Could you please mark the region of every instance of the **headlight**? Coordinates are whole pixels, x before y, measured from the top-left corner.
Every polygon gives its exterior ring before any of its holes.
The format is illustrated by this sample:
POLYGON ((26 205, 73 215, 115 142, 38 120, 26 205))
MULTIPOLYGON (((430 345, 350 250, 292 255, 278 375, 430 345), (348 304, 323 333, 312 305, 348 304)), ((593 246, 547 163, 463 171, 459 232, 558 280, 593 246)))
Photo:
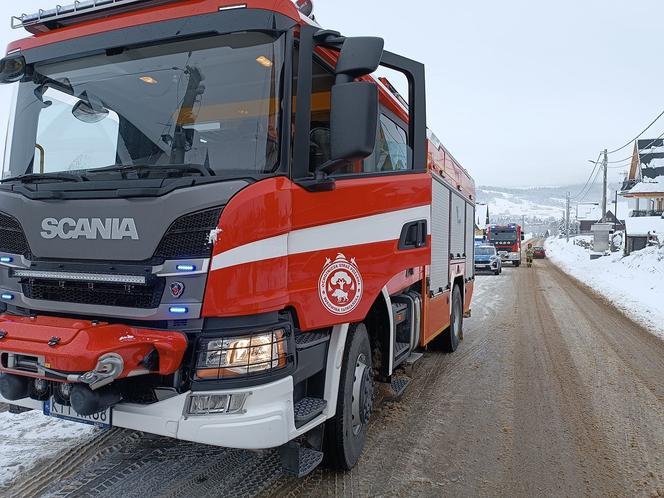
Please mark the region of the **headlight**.
POLYGON ((287 352, 286 332, 283 328, 272 331, 237 337, 214 339, 201 343, 197 359, 197 377, 206 379, 242 376, 285 367, 287 363, 287 352))

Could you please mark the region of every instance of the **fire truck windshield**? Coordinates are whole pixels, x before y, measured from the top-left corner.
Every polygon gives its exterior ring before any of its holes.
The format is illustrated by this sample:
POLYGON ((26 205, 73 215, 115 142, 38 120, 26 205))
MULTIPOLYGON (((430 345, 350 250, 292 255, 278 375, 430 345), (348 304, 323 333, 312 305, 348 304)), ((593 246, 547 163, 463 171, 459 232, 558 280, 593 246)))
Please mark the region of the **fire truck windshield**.
POLYGON ((492 230, 490 236, 491 240, 499 242, 508 242, 513 243, 517 241, 517 235, 515 230, 492 230))
POLYGON ((21 176, 58 178, 56 173, 67 172, 86 180, 136 179, 208 174, 225 178, 271 174, 279 168, 282 77, 285 47, 285 39, 256 31, 119 50, 61 62, 35 64, 30 81, 19 83, 3 174, 4 178, 21 176))

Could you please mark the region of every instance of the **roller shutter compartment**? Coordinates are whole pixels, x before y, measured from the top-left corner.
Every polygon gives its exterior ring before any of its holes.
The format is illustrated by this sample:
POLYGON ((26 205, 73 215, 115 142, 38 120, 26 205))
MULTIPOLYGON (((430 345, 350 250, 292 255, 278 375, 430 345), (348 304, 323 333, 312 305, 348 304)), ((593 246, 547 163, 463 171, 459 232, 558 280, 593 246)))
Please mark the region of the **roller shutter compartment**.
POLYGON ((449 282, 449 241, 450 219, 450 192, 449 188, 437 180, 432 178, 431 234, 432 242, 431 248, 432 258, 430 273, 430 289, 435 295, 448 288, 449 282))

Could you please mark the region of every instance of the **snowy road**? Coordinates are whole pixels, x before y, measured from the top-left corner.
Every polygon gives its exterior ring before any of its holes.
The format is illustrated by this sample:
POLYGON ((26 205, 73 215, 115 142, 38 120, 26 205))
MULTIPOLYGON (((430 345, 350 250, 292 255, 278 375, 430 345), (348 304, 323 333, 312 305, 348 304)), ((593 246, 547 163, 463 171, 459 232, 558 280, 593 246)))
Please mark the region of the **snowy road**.
POLYGON ((188 496, 414 496, 664 496, 664 342, 632 322, 547 261, 537 261, 534 269, 507 267, 501 276, 479 276, 472 318, 465 322, 465 339, 454 355, 430 352, 416 365, 413 381, 401 401, 384 403, 374 417, 365 454, 354 471, 342 475, 319 469, 303 481, 280 477, 274 452, 252 453, 177 442, 129 431, 98 434, 81 449, 64 450, 55 471, 46 472, 56 460, 49 460, 37 469, 23 472, 11 489, 0 489, 0 494, 20 496, 188 496))
POLYGON ((401 402, 383 407, 374 419, 367 450, 359 465, 350 473, 342 476, 321 470, 303 481, 278 481, 268 492, 273 496, 498 496, 521 497, 548 496, 664 496, 664 342, 633 323, 547 261, 536 261, 534 269, 506 267, 501 277, 480 276, 472 318, 466 322, 465 339, 456 354, 428 353, 419 364, 413 381, 401 402))

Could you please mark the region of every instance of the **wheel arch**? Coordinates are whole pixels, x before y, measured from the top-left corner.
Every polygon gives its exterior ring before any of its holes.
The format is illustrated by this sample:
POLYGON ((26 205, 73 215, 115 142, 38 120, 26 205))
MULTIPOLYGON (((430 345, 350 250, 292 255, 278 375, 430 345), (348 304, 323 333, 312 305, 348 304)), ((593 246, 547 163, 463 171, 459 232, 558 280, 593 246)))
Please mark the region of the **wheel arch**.
POLYGON ((461 293, 462 303, 464 302, 465 298, 465 286, 464 279, 462 275, 458 275, 453 281, 451 287, 452 293, 455 286, 458 286, 461 293))
POLYGON ((393 351, 393 318, 391 310, 392 305, 390 295, 385 286, 374 301, 364 320, 369 335, 369 339, 372 351, 372 359, 373 365, 381 377, 388 377, 392 373, 393 351))

